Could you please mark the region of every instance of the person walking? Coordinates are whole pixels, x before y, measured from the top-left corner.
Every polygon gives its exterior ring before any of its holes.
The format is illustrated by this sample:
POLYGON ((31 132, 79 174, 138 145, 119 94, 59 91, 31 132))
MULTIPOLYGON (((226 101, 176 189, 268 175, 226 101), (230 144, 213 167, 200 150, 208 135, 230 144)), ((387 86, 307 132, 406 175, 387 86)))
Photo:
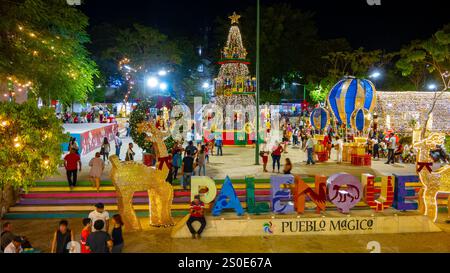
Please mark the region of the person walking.
POLYGON ((283 148, 279 142, 277 141, 272 151, 272 156, 273 168, 273 172, 275 172, 275 165, 277 164, 278 169, 278 173, 280 173, 280 163, 281 155, 283 151, 283 148))
POLYGON ((298 138, 299 131, 297 127, 294 125, 293 133, 292 136, 293 140, 293 144, 294 146, 298 146, 299 143, 298 138))
POLYGON ((122 140, 120 138, 120 134, 121 133, 117 132, 114 139, 115 143, 115 155, 119 157, 119 161, 120 159, 120 153, 122 144, 122 140))
POLYGON ((130 137, 130 135, 131 129, 130 124, 128 119, 125 124, 126 133, 126 137, 130 137))
POLYGON ((79 147, 75 137, 72 137, 70 140, 68 147, 68 150, 70 153, 71 149, 75 149, 77 155, 78 153, 79 155, 79 147))
POLYGON ((202 169, 203 171, 203 176, 206 176, 206 156, 205 145, 202 145, 200 150, 197 156, 198 172, 199 177, 201 174, 202 169))
POLYGON ((307 165, 311 164, 315 164, 314 160, 313 159, 314 145, 314 141, 311 135, 307 135, 307 140, 305 145, 305 149, 307 152, 307 165))
POLYGON ((126 161, 134 161, 135 152, 133 150, 133 143, 129 143, 128 148, 126 154, 125 162, 126 161))
POLYGON ((221 157, 223 154, 222 150, 223 142, 221 136, 220 136, 216 139, 215 144, 216 148, 217 146, 217 154, 219 157, 219 153, 221 157))
POLYGON ((204 216, 204 204, 200 199, 200 195, 195 195, 194 199, 191 203, 190 208, 190 216, 186 223, 190 232, 191 232, 192 236, 193 239, 198 238, 196 239, 201 239, 201 234, 206 226, 206 220, 204 216), (200 222, 201 226, 200 227, 197 231, 193 228, 192 223, 194 222, 196 221, 200 222))
POLYGON ((113 229, 111 235, 111 237, 113 242, 112 253, 122 253, 123 247, 124 247, 124 243, 122 231, 122 228, 124 224, 123 222, 120 214, 116 214, 112 216, 113 224, 113 229))
POLYGON ((390 133, 390 136, 388 140, 388 158, 387 162, 384 163, 386 164, 390 164, 390 163, 394 164, 395 162, 395 158, 394 153, 396 149, 396 139, 394 135, 394 133, 390 133))
POLYGON ((291 174, 292 166, 291 160, 288 157, 287 159, 286 157, 284 166, 283 171, 283 173, 286 174, 291 174))
POLYGON ((173 180, 177 179, 178 171, 181 166, 182 166, 182 162, 181 149, 177 149, 174 154, 172 159, 173 175, 173 180))
POLYGON ((343 140, 337 136, 336 136, 335 140, 335 144, 334 144, 336 152, 337 157, 336 158, 337 163, 342 163, 343 145, 343 140))
POLYGON ((91 232, 92 227, 91 220, 90 218, 84 218, 82 221, 83 227, 80 238, 81 248, 81 253, 85 253, 86 254, 91 252, 86 248, 86 242, 88 237, 91 232))
POLYGON ((375 136, 372 140, 372 147, 373 153, 372 155, 374 159, 378 160, 379 156, 379 145, 378 140, 375 136))
POLYGON ((103 157, 103 161, 106 162, 106 161, 109 157, 110 149, 110 145, 107 137, 104 137, 102 146, 101 147, 100 153, 103 157))
POLYGON ((77 173, 82 170, 82 164, 79 156, 74 148, 72 148, 69 154, 67 154, 64 158, 64 164, 66 171, 69 186, 71 190, 76 186, 77 180, 77 173))
POLYGON ((91 168, 89 174, 93 187, 96 187, 97 191, 98 192, 99 192, 101 176, 104 170, 105 165, 104 161, 100 158, 100 154, 98 151, 95 155, 95 157, 90 160, 89 165, 91 168))
POLYGON ((67 220, 61 220, 59 223, 58 229, 55 231, 52 244, 51 253, 69 253, 69 251, 68 244, 72 241, 74 241, 74 238, 73 231, 68 228, 69 224, 67 220))
POLYGON ((191 182, 191 178, 193 174, 194 170, 194 159, 192 156, 191 152, 189 151, 185 157, 184 156, 181 170, 182 168, 182 173, 183 177, 182 184, 184 190, 188 189, 187 188, 188 185, 190 189, 191 182))

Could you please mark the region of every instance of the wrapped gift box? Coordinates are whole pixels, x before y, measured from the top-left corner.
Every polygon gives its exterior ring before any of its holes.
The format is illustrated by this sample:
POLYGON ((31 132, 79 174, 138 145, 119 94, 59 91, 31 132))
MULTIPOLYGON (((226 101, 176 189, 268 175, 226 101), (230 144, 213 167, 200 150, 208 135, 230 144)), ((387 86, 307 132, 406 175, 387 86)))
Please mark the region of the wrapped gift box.
POLYGON ((357 147, 356 150, 356 154, 362 156, 363 154, 364 156, 366 151, 365 147, 357 147))

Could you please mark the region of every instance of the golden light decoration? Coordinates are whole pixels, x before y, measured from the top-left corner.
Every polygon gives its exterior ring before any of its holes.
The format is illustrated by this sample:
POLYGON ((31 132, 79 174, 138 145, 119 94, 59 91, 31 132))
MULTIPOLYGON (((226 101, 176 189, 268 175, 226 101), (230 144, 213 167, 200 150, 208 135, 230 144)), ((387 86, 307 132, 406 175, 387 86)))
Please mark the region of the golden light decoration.
MULTIPOLYGON (((445 135, 441 133, 431 133, 426 139, 418 141, 413 145, 417 150, 417 170, 420 181, 423 185, 423 189, 419 193, 420 204, 423 209, 424 215, 425 215, 435 222, 437 219, 438 214, 437 193, 450 193, 450 165, 443 166, 435 171, 429 171, 427 167, 423 167, 423 164, 432 164, 433 160, 430 155, 430 150, 435 149, 436 145, 442 145, 445 140, 445 135)), ((448 208, 450 211, 450 204, 448 204, 448 208)))
POLYGON ((239 20, 241 16, 237 14, 235 13, 237 12, 233 12, 233 15, 232 15, 228 17, 231 21, 231 24, 236 24, 240 23, 237 21, 239 20))
POLYGON ((128 231, 136 231, 143 230, 140 223, 133 208, 133 194, 137 191, 148 191, 150 206, 150 225, 155 226, 161 226, 168 227, 174 224, 171 214, 171 207, 173 199, 173 189, 171 185, 165 181, 170 170, 164 164, 162 170, 147 166, 141 163, 133 162, 120 162, 117 156, 113 155, 109 159, 112 164, 111 177, 113 184, 115 187, 118 199, 118 209, 124 221, 125 227, 128 231))

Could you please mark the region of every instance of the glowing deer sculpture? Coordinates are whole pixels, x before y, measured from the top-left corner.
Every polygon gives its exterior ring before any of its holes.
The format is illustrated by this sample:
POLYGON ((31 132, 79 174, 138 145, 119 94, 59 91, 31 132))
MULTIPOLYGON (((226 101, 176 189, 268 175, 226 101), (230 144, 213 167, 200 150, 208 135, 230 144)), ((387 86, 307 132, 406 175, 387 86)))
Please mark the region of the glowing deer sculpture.
MULTIPOLYGON (((445 140, 444 134, 432 133, 427 138, 413 144, 417 151, 417 163, 416 161, 417 170, 420 180, 423 185, 423 191, 419 194, 422 199, 424 215, 426 215, 435 222, 437 219, 438 213, 437 194, 440 192, 450 193, 450 166, 448 165, 443 166, 435 171, 432 171, 431 167, 433 162, 433 160, 430 155, 430 150, 434 149, 438 145, 442 145, 445 140)), ((450 204, 448 204, 449 210, 450 208, 450 204)))
MULTIPOLYGON (((149 167, 143 164, 135 162, 120 162, 117 156, 114 155, 109 158, 112 164, 111 178, 117 192, 119 213, 122 215, 126 228, 131 231, 137 230, 141 230, 142 228, 133 208, 133 194, 138 191, 148 191, 150 207, 150 225, 155 226, 162 226, 166 227, 174 224, 171 214, 171 207, 173 199, 173 187, 165 181, 169 173, 168 164, 160 164, 160 168, 149 167)), ((141 123, 138 127, 139 132, 151 133, 151 135, 147 135, 147 140, 152 142, 157 152, 158 159, 164 158, 160 162, 165 163, 165 158, 160 155, 167 155, 167 151, 162 132, 155 128, 153 124, 141 123)))

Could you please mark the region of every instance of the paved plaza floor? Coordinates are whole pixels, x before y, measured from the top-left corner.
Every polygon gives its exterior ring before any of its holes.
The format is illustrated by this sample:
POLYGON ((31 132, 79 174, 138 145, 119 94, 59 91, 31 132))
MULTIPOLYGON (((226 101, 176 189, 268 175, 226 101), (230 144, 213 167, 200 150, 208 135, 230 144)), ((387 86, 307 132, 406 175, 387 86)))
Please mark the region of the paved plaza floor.
MULTIPOLYGON (((376 241, 380 243, 382 252, 450 252, 450 224, 445 224, 447 213, 440 213, 437 225, 441 228, 443 232, 431 233, 416 233, 394 234, 306 236, 271 236, 207 238, 194 241, 190 239, 171 239, 170 234, 172 228, 153 228, 148 226, 148 218, 140 218, 145 229, 144 231, 124 234, 125 242, 124 252, 263 252, 267 253, 276 252, 358 252, 367 253, 367 242, 376 241)), ((287 154, 283 154, 281 162, 284 163, 284 158, 289 157, 293 163, 293 173, 309 176, 317 174, 328 175, 340 172, 346 172, 356 175, 367 173, 377 175, 397 173, 402 174, 415 174, 414 165, 410 164, 385 165, 383 160, 373 162, 371 167, 356 167, 349 164, 336 164, 334 150, 329 162, 309 166, 305 165, 306 155, 304 151, 290 147, 287 154)), ((207 167, 207 175, 216 178, 223 178, 228 175, 232 178, 241 178, 251 175, 257 178, 269 177, 271 173, 262 173, 262 166, 255 166, 254 149, 249 147, 224 147, 224 156, 212 156, 207 167)), ((58 223, 57 219, 40 220, 12 220, 16 233, 27 236, 36 248, 40 249, 44 252, 49 252, 52 237, 58 223)), ((86 180, 88 172, 88 160, 93 157, 94 152, 82 157, 84 167, 79 179, 86 180)), ((81 230, 81 219, 70 219, 71 228, 75 231, 77 241, 81 230)), ((60 169, 61 173, 45 180, 49 181, 65 181, 64 169, 60 169)), ((124 158, 125 148, 132 139, 124 137, 121 158, 124 158)), ((110 164, 108 164, 102 179, 109 179, 110 164)), ((136 147, 136 160, 142 160, 142 151, 136 147)), ((176 221, 181 219, 176 217, 176 221)))
MULTIPOLYGON (((408 174, 415 174, 415 166, 412 164, 405 164, 397 163, 393 165, 383 164, 387 159, 381 159, 377 161, 372 161, 372 167, 351 166, 349 163, 337 164, 335 160, 337 153, 333 150, 331 154, 331 158, 328 162, 311 165, 306 165, 307 154, 301 149, 288 146, 288 153, 284 153, 281 158, 281 172, 283 168, 285 158, 290 158, 293 165, 292 173, 309 176, 313 176, 317 174, 325 175, 329 175, 341 172, 346 172, 358 176, 364 173, 369 173, 375 175, 408 174)), ((230 146, 223 148, 223 156, 210 156, 210 161, 206 166, 207 175, 216 179, 220 179, 224 178, 228 175, 232 178, 243 178, 246 176, 253 176, 256 178, 269 178, 272 174, 272 162, 269 156, 268 173, 262 172, 262 159, 259 160, 261 165, 255 165, 255 149, 251 147, 234 147, 230 146)), ((94 157, 96 150, 90 153, 82 156, 82 171, 79 175, 79 180, 88 180, 89 167, 88 166, 89 160, 94 157)), ((64 168, 60 168, 58 174, 46 179, 46 181, 66 181, 64 168)), ((122 137, 123 144, 120 156, 122 160, 125 158, 126 148, 132 139, 128 137, 122 137)), ((142 161, 142 150, 134 144, 134 150, 136 153, 135 161, 142 161)), ((111 165, 107 162, 102 179, 110 179, 109 176, 111 165)), ((111 147, 112 154, 114 151, 114 145, 112 142, 111 147)))

